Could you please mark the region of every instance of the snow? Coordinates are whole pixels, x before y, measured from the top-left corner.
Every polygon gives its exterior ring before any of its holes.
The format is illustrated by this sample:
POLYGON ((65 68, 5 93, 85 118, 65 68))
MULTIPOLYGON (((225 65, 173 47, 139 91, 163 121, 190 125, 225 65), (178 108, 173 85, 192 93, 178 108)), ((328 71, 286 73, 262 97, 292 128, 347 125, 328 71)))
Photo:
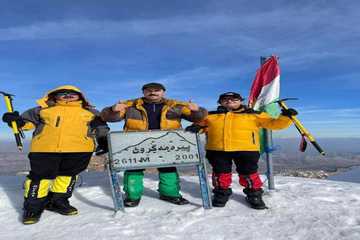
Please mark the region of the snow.
POLYGON ((256 210, 249 208, 244 200, 244 196, 241 188, 238 184, 236 175, 233 176, 233 195, 225 208, 214 208, 210 210, 204 210, 201 205, 198 178, 194 176, 181 176, 183 196, 191 201, 190 205, 178 206, 159 200, 157 190, 157 175, 146 175, 145 181, 145 193, 138 208, 127 208, 125 213, 119 212, 114 216, 110 187, 106 173, 82 173, 83 185, 75 190, 71 203, 79 209, 80 214, 75 216, 64 216, 51 212, 45 211, 39 223, 25 226, 21 223, 22 205, 22 183, 24 176, 0 176, 0 239, 42 239, 46 240, 57 239, 97 240, 104 239, 155 239, 159 240, 184 239, 188 240, 193 239, 201 240, 242 239, 276 240, 289 239, 309 240, 314 239, 346 239, 353 240, 360 239, 360 184, 279 176, 275 178, 276 190, 265 192, 264 199, 268 206, 269 210, 256 210))

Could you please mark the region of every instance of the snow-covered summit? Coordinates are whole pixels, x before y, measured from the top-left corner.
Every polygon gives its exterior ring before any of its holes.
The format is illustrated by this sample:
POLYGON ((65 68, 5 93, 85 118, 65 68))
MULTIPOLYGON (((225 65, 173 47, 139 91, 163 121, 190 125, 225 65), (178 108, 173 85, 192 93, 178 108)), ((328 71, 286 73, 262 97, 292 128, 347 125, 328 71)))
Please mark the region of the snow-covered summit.
POLYGON ((79 209, 80 214, 76 216, 64 216, 51 212, 45 211, 39 223, 32 225, 25 226, 21 223, 22 205, 22 183, 23 177, 15 176, 0 176, 0 239, 10 240, 15 239, 47 239, 78 239, 95 240, 106 239, 152 239, 160 240, 181 239, 212 240, 253 239, 268 240, 296 239, 303 240, 318 239, 335 240, 344 239, 353 240, 360 239, 360 185, 351 183, 288 177, 275 177, 277 190, 265 192, 264 199, 268 206, 269 210, 256 210, 249 208, 244 200, 244 196, 234 174, 233 195, 225 208, 214 208, 210 210, 204 210, 201 205, 198 177, 182 176, 182 193, 193 204, 182 206, 176 206, 158 199, 157 188, 157 176, 153 175, 145 177, 145 193, 138 208, 126 209, 126 213, 119 212, 114 218, 110 186, 106 173, 88 173, 83 175, 83 185, 75 190, 71 203, 79 209))

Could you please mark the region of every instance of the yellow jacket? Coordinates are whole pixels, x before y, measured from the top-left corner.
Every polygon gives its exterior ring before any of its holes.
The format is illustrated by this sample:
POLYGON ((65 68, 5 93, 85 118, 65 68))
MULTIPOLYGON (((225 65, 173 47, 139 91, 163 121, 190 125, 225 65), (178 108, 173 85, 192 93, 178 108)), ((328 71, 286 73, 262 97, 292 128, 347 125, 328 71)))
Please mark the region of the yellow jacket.
POLYGON ((282 116, 276 119, 271 118, 271 116, 266 113, 261 113, 248 109, 243 108, 233 112, 224 112, 218 111, 210 112, 206 119, 197 124, 204 127, 207 134, 206 150, 225 151, 259 151, 260 147, 259 140, 259 129, 264 128, 276 130, 286 128, 290 126, 292 122, 288 117, 282 116))
MULTIPOLYGON (((109 106, 101 111, 101 116, 104 121, 112 122, 116 122, 125 119, 124 130, 129 131, 137 131, 148 130, 148 121, 147 112, 143 106, 144 102, 143 98, 139 98, 134 100, 130 100, 122 102, 128 106, 125 112, 113 112, 109 106)), ((201 108, 197 112, 193 112, 187 107, 188 103, 174 100, 167 99, 163 99, 164 105, 161 112, 160 129, 163 130, 177 129, 181 128, 181 120, 182 118, 192 122, 199 121, 205 117, 207 113, 205 109, 201 108)))
POLYGON ((21 115, 27 124, 21 128, 24 130, 34 129, 30 152, 93 152, 95 147, 94 140, 95 135, 97 137, 106 136, 107 128, 106 124, 99 124, 97 118, 98 112, 91 107, 79 89, 73 86, 68 85, 62 86, 50 91, 42 98, 36 102, 41 106, 30 109, 21 115), (80 93, 81 97, 81 101, 69 102, 56 102, 49 95, 54 92, 63 89, 72 90, 80 93))

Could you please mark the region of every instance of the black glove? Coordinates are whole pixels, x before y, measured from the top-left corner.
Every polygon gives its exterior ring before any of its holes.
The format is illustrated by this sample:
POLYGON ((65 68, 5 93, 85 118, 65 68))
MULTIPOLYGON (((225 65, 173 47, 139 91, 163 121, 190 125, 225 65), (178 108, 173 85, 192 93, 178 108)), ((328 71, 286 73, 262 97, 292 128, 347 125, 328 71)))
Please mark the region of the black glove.
POLYGON ((25 121, 20 116, 18 111, 13 111, 15 112, 8 112, 3 114, 2 118, 3 122, 7 123, 10 126, 8 127, 12 127, 11 122, 15 121, 18 127, 20 128, 24 126, 25 125, 25 121))
POLYGON ((296 116, 298 113, 295 109, 291 108, 287 109, 281 109, 281 114, 284 116, 290 117, 292 116, 296 116))
POLYGON ((95 155, 101 155, 107 153, 108 153, 108 142, 106 137, 100 137, 102 138, 97 138, 97 146, 95 151, 95 155))
POLYGON ((93 129, 94 129, 100 126, 107 126, 106 122, 102 120, 100 116, 96 116, 90 123, 90 127, 93 129))
POLYGON ((194 133, 198 133, 202 128, 201 126, 197 125, 191 125, 187 127, 186 126, 185 131, 186 131, 194 133))
POLYGON ((222 113, 227 113, 228 112, 227 108, 226 108, 223 106, 218 106, 217 108, 217 112, 222 113))

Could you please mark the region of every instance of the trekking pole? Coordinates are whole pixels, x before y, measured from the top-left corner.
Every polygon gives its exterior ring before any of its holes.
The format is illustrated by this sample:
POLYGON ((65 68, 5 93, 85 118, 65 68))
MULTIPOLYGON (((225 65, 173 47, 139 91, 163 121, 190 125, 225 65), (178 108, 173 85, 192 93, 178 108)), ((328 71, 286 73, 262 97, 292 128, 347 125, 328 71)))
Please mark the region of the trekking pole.
MULTIPOLYGON (((311 134, 302 124, 296 116, 289 116, 289 117, 293 122, 295 126, 301 135, 306 137, 320 154, 325 156, 325 152, 316 141, 314 137, 311 134)), ((284 102, 284 101, 289 100, 293 100, 296 98, 285 98, 287 99, 283 99, 276 101, 282 109, 287 110, 288 108, 284 102)))
MULTIPOLYGON (((14 121, 12 122, 11 123, 11 127, 14 134, 17 146, 20 152, 23 149, 22 138, 24 138, 23 132, 20 130, 19 129, 16 122, 14 121)), ((13 97, 14 95, 0 91, 0 95, 1 93, 4 97, 5 102, 8 112, 14 112, 13 103, 12 104, 13 97)))

